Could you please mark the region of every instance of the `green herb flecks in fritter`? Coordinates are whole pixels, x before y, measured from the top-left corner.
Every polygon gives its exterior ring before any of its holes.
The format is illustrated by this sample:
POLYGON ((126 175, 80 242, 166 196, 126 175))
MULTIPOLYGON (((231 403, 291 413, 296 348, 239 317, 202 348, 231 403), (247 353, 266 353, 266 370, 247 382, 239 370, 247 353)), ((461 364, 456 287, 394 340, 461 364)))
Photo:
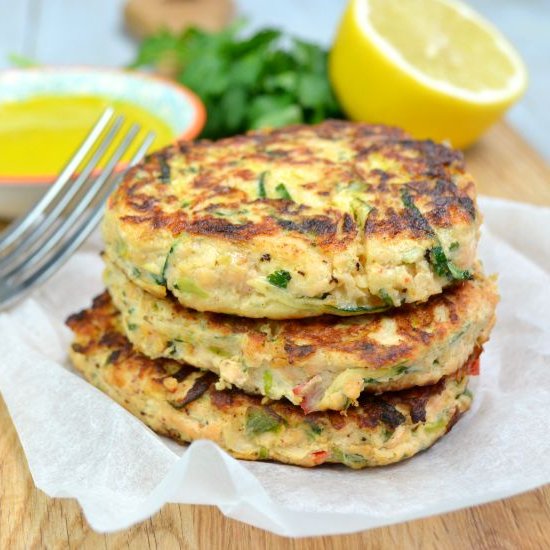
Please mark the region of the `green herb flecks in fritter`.
POLYGON ((428 448, 449 431, 462 414, 470 407, 471 397, 467 389, 467 367, 433 385, 362 398, 357 407, 349 408, 346 415, 333 411, 307 415, 299 408, 283 401, 262 405, 261 398, 235 390, 218 390, 211 374, 168 359, 151 360, 135 350, 121 332, 120 319, 106 292, 94 301, 93 307, 70 317, 67 322, 75 335, 70 354, 75 367, 91 382, 159 434, 168 436, 181 443, 202 439, 212 440, 237 458, 249 460, 269 460, 309 467, 325 463, 341 463, 355 469, 395 463, 428 448))
POLYGON ((480 218, 477 212, 475 184, 465 170, 461 153, 429 141, 413 141, 399 129, 348 122, 328 121, 315 126, 301 126, 258 132, 217 141, 181 142, 151 156, 129 171, 109 201, 103 225, 107 257, 130 276, 136 269, 135 283, 160 298, 171 291, 184 307, 248 317, 279 319, 314 317, 326 313, 345 316, 379 312, 385 308, 422 301, 473 275, 480 218), (284 271, 292 276, 287 285, 273 284, 273 272, 284 271), (183 281, 192 281, 195 292, 183 281), (268 254, 270 262, 260 260, 268 254))

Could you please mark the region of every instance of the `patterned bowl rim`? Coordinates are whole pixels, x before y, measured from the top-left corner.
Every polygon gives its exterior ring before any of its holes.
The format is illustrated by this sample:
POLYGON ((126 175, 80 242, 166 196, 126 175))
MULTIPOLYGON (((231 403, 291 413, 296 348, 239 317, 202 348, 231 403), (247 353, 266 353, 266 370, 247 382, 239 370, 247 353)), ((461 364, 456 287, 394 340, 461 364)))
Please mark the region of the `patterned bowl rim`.
MULTIPOLYGON (((10 69, 0 70, 0 82, 8 77, 28 74, 45 73, 52 73, 63 74, 70 78, 80 74, 94 74, 103 75, 107 74, 123 78, 129 77, 147 82, 153 82, 170 88, 174 92, 184 98, 191 109, 191 122, 183 132, 174 138, 174 141, 195 139, 203 128, 206 121, 206 108, 198 96, 185 86, 160 76, 129 69, 128 70, 90 66, 60 66, 58 67, 33 67, 17 69, 10 69)), ((39 185, 49 186, 56 178, 58 174, 47 174, 36 176, 7 176, 0 174, 0 186, 39 185)), ((116 167, 117 171, 123 170, 127 167, 127 163, 119 163, 116 167)))

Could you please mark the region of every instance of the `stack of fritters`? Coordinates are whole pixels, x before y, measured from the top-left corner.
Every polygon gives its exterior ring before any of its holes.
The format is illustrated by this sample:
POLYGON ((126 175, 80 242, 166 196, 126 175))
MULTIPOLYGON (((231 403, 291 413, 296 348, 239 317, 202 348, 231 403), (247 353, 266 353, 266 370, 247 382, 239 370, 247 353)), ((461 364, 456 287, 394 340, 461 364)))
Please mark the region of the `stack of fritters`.
POLYGON ((493 324, 497 295, 494 281, 484 276, 475 258, 480 222, 473 179, 465 172, 461 154, 431 141, 414 141, 398 129, 362 124, 331 121, 317 125, 258 132, 219 141, 182 142, 153 155, 129 172, 109 201, 103 225, 106 293, 96 298, 92 308, 71 317, 68 322, 76 336, 71 352, 76 367, 91 381, 155 430, 182 442, 203 438, 214 440, 237 458, 268 459, 307 466, 336 461, 355 468, 393 463, 425 449, 447 432, 471 403, 467 377, 477 372, 481 350, 493 324))

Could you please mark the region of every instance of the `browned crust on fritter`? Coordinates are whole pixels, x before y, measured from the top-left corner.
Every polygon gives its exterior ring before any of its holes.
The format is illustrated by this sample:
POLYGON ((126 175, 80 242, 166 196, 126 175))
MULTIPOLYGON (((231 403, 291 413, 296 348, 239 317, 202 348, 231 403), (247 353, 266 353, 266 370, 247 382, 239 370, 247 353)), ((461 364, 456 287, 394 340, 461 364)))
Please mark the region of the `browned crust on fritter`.
POLYGON ((182 142, 150 156, 128 172, 118 190, 109 200, 109 208, 116 209, 121 221, 146 233, 163 228, 175 236, 184 233, 232 241, 245 241, 263 236, 290 233, 326 249, 338 249, 350 242, 364 229, 369 236, 420 238, 427 236, 426 219, 434 229, 473 224, 476 216, 474 183, 465 170, 462 154, 441 144, 411 140, 403 131, 393 128, 340 121, 327 121, 315 126, 298 125, 278 130, 255 132, 218 141, 182 142), (250 195, 227 182, 232 177, 252 182, 257 180, 258 174, 246 168, 233 166, 236 157, 242 165, 259 160, 266 171, 282 163, 288 166, 314 165, 322 168, 323 182, 315 181, 302 183, 305 189, 324 198, 331 194, 337 182, 361 181, 365 183, 365 191, 374 195, 370 201, 372 208, 365 228, 358 228, 355 221, 348 214, 327 205, 322 214, 306 205, 250 195), (320 139, 346 139, 353 158, 336 161, 316 157, 304 140, 313 133, 320 139), (190 169, 197 170, 188 185, 191 204, 185 208, 178 208, 178 198, 166 182, 166 173, 174 180, 190 169), (404 207, 400 195, 403 188, 407 189, 425 219, 420 223, 413 210, 404 207), (385 171, 371 166, 373 156, 381 156, 395 164, 396 169, 385 171), (253 208, 261 217, 254 223, 238 213, 248 206, 253 208), (213 208, 229 211, 231 220, 214 216, 213 208))

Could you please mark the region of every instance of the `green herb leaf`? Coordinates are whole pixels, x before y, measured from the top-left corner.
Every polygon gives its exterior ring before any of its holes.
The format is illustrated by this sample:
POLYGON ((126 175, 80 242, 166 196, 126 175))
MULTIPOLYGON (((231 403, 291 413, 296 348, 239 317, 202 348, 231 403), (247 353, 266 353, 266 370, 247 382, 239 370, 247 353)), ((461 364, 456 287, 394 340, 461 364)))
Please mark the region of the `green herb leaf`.
POLYGON ((384 442, 387 442, 393 435, 395 431, 395 430, 390 429, 386 428, 383 428, 382 433, 382 435, 384 442))
POLYGON ((247 89, 243 86, 235 86, 228 89, 221 97, 219 104, 218 111, 223 112, 225 117, 225 126, 228 132, 232 132, 237 133, 242 127, 246 123, 246 119, 249 99, 247 89))
POLYGON ((176 244, 172 244, 166 257, 163 266, 161 273, 161 276, 162 282, 157 283, 166 286, 167 282, 166 277, 167 271, 169 264, 169 259, 176 247, 176 244))
POLYGON ((437 275, 442 277, 446 277, 449 279, 461 281, 472 279, 473 277, 469 270, 462 270, 455 265, 452 261, 448 259, 441 246, 436 246, 431 249, 429 256, 430 261, 437 275))
POLYGON ((332 307, 330 308, 340 312, 351 313, 376 313, 386 311, 391 307, 387 305, 381 306, 337 306, 332 307))
POLYGON ((395 375, 400 375, 404 374, 408 371, 410 367, 408 365, 404 364, 400 364, 395 367, 394 368, 395 375))
POLYGON ((275 128, 293 124, 299 124, 305 121, 299 105, 292 104, 281 108, 282 109, 271 108, 267 109, 262 115, 250 120, 249 128, 253 129, 270 128, 275 128))
POLYGON ((412 197, 407 189, 403 188, 401 192, 402 201, 405 207, 411 210, 416 219, 426 232, 432 235, 436 245, 429 251, 429 260, 436 274, 441 277, 446 277, 451 280, 456 280, 460 281, 472 279, 472 274, 467 270, 460 270, 452 261, 447 258, 440 241, 435 232, 413 201, 412 197))
POLYGON ((266 76, 264 83, 266 91, 271 93, 276 92, 287 92, 294 93, 298 85, 298 75, 292 71, 286 71, 281 73, 266 76))
POLYGON ((192 27, 180 34, 162 31, 144 40, 132 67, 155 66, 195 91, 205 103, 208 115, 201 137, 214 139, 243 132, 252 128, 276 127, 294 123, 313 123, 328 118, 344 118, 332 91, 327 72, 327 52, 317 45, 299 40, 290 40, 278 30, 264 29, 247 37, 242 37, 243 21, 238 21, 220 32, 210 33, 192 27))
POLYGON ((352 453, 346 453, 339 448, 335 447, 331 451, 332 458, 336 461, 352 467, 353 468, 361 467, 368 463, 367 459, 363 456, 358 454, 352 453))
POLYGON ((192 280, 186 277, 182 277, 173 285, 175 289, 181 292, 186 294, 190 294, 196 296, 200 298, 208 298, 209 294, 192 280))
POLYGON ((163 154, 158 156, 160 167, 160 179, 161 183, 165 184, 169 184, 171 181, 171 169, 167 159, 163 154))
POLYGON ((385 289, 381 289, 379 292, 379 296, 383 301, 385 305, 389 307, 393 307, 394 306, 394 302, 393 300, 385 289))
POLYGON ((267 370, 265 370, 263 375, 264 393, 267 396, 269 396, 271 392, 273 381, 273 379, 271 371, 267 370))
POLYGON ((268 407, 263 407, 249 406, 246 412, 246 431, 248 435, 253 435, 253 436, 268 432, 276 431, 282 427, 285 422, 283 418, 268 407))
POLYGON ((323 431, 323 426, 313 420, 306 418, 305 419, 305 420, 313 435, 317 436, 321 434, 323 431))
POLYGON ((275 94, 269 95, 265 94, 259 95, 253 98, 248 108, 248 115, 247 120, 250 128, 279 127, 288 124, 302 122, 302 112, 299 106, 293 103, 293 95, 284 93, 286 94, 275 94))
POLYGON ((267 276, 269 283, 273 285, 283 289, 287 288, 288 284, 292 278, 290 272, 283 270, 279 270, 274 272, 267 276))
POLYGON ((455 265, 451 260, 447 260, 447 266, 452 279, 460 281, 469 280, 473 279, 473 274, 468 270, 462 270, 455 265))
POLYGON ((166 284, 166 280, 162 275, 152 274, 151 273, 151 277, 156 284, 161 286, 165 286, 166 284))
POLYGON ((435 272, 438 276, 445 277, 448 275, 447 259, 441 246, 437 246, 432 248, 430 252, 430 262, 432 265, 435 272))
POLYGON ((285 200, 294 201, 293 200, 285 185, 283 183, 279 183, 276 187, 275 190, 279 195, 281 199, 285 200))
POLYGON ((306 73, 300 75, 297 88, 297 96, 301 105, 311 108, 323 107, 331 93, 329 84, 324 74, 322 73, 306 73))
POLYGON ((359 229, 362 230, 365 228, 369 215, 372 210, 372 208, 368 203, 361 199, 355 196, 351 203, 352 215, 359 229))
POLYGON ((258 184, 258 194, 259 198, 266 198, 267 196, 265 185, 265 182, 267 175, 268 172, 262 172, 259 177, 258 184))
POLYGON ((406 188, 402 188, 401 193, 402 202, 406 208, 418 210, 412 199, 412 197, 410 193, 406 188))

